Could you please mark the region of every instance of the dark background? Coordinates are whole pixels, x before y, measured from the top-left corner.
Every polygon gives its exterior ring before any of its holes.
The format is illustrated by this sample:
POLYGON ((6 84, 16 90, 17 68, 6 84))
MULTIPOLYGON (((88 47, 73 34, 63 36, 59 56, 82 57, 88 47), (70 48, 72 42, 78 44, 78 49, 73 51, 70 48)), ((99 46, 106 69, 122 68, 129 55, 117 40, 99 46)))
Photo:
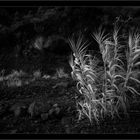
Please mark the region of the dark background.
POLYGON ((67 42, 67 39, 74 33, 81 31, 85 37, 91 44, 90 49, 94 49, 94 50, 98 49, 97 44, 93 40, 91 36, 93 31, 101 25, 109 32, 111 33, 115 22, 119 22, 119 23, 125 31, 131 28, 135 27, 139 28, 140 16, 140 10, 139 6, 95 6, 78 6, 33 6, 11 6, 7 7, 2 6, 4 7, 0 7, 0 59, 1 69, 22 69, 26 62, 22 62, 23 67, 18 65, 22 61, 28 60, 32 60, 32 63, 36 62, 35 66, 40 65, 38 66, 42 65, 47 62, 45 60, 50 58, 49 54, 52 53, 54 54, 68 56, 71 51, 67 42), (50 41, 47 46, 43 45, 42 46, 41 50, 38 50, 33 47, 30 47, 31 45, 40 35, 44 38, 44 42, 50 41), (35 57, 33 56, 37 56, 37 59, 40 59, 40 62, 34 61, 35 57))
MULTIPOLYGON (((113 31, 114 24, 118 24, 122 27, 122 32, 127 34, 128 32, 136 27, 139 31, 140 15, 140 7, 135 3, 131 3, 137 6, 107 6, 107 4, 100 2, 101 6, 96 6, 97 3, 88 4, 82 3, 81 6, 74 6, 74 3, 70 6, 53 6, 55 3, 42 3, 43 6, 37 6, 41 4, 38 4, 34 2, 26 5, 19 4, 18 6, 12 6, 8 3, 0 7, 0 68, 1 76, 2 78, 13 73, 13 70, 22 71, 26 73, 26 76, 14 78, 9 82, 14 83, 17 79, 23 82, 23 85, 18 87, 7 87, 7 81, 2 81, 0 85, 0 133, 9 133, 13 134, 18 133, 43 133, 52 134, 60 133, 67 134, 74 133, 83 134, 85 133, 90 134, 127 133, 140 133, 140 125, 139 102, 134 102, 131 108, 130 117, 128 118, 122 116, 122 119, 112 119, 108 117, 101 121, 99 126, 97 123, 90 124, 88 120, 84 119, 78 122, 78 114, 76 110, 76 100, 75 96, 78 92, 76 89, 76 82, 72 79, 70 74, 72 70, 68 63, 71 50, 68 43, 68 39, 74 34, 78 34, 80 31, 84 35, 85 39, 91 43, 89 49, 96 51, 95 55, 99 53, 99 49, 97 43, 92 39, 92 34, 99 26, 103 26, 106 30, 106 32, 111 34, 113 31), (69 74, 69 78, 64 78, 52 79, 58 68, 64 68, 65 73, 69 74), (41 71, 41 77, 36 79, 28 84, 24 84, 24 81, 29 81, 35 78, 34 73, 36 71, 41 71), (60 111, 58 114, 54 112, 50 113, 56 104, 57 104, 60 111), (40 39, 43 39, 42 44, 40 44, 38 49, 33 44, 40 39), (45 75, 50 75, 51 78, 47 79, 41 78, 45 75), (2 70, 4 70, 4 74, 2 75, 2 70), (30 112, 34 112, 33 113, 32 117, 30 112), (32 107, 32 111, 28 109, 32 107)), ((140 101, 138 97, 136 101, 140 101)))

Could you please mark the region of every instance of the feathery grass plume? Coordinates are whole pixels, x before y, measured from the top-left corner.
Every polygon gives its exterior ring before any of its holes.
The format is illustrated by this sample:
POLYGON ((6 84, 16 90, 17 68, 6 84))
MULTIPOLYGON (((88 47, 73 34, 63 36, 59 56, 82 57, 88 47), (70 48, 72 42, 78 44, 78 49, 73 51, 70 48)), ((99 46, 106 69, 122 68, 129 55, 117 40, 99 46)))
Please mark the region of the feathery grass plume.
POLYGON ((88 45, 86 40, 85 42, 84 39, 82 35, 80 35, 76 41, 73 36, 69 41, 71 47, 73 52, 73 56, 71 56, 70 62, 69 62, 72 69, 72 76, 76 81, 77 79, 77 88, 79 91, 84 97, 84 99, 79 101, 78 102, 79 120, 84 116, 87 116, 89 119, 91 123, 93 118, 97 121, 98 121, 99 115, 99 111, 98 109, 101 103, 100 100, 98 100, 96 96, 97 92, 97 76, 98 78, 97 67, 98 61, 93 57, 89 54, 85 53, 87 52, 86 49, 88 45))
POLYGON ((140 35, 137 31, 135 32, 129 33, 128 41, 128 45, 126 53, 127 63, 127 68, 126 77, 124 85, 124 87, 131 91, 132 93, 140 95, 140 94, 134 87, 130 86, 129 81, 135 82, 136 84, 140 84, 140 80, 136 77, 133 76, 140 73, 138 69, 138 67, 140 64, 139 57, 140 59, 140 35))
POLYGON ((103 92, 105 95, 105 102, 104 100, 107 110, 108 110, 107 113, 112 115, 112 118, 116 113, 118 116, 118 111, 121 106, 122 106, 124 110, 126 108, 123 99, 124 99, 121 94, 117 94, 120 93, 121 93, 118 87, 117 82, 118 78, 120 78, 125 79, 124 75, 120 74, 120 70, 123 74, 124 72, 123 63, 121 59, 122 56, 120 52, 121 47, 122 47, 119 41, 120 36, 118 35, 119 29, 118 27, 115 27, 112 37, 107 34, 108 35, 105 35, 105 31, 100 27, 98 32, 93 33, 93 37, 97 42, 99 45, 100 50, 104 64, 104 79, 103 88, 103 92))
MULTIPOLYGON (((109 85, 110 85, 112 90, 115 92, 113 94, 115 99, 117 96, 117 102, 114 103, 117 105, 119 105, 119 107, 123 107, 123 108, 126 114, 126 108, 125 104, 126 100, 126 95, 123 93, 122 92, 118 87, 121 82, 120 81, 124 82, 125 78, 125 73, 124 64, 122 60, 123 59, 122 48, 124 47, 121 43, 120 41, 121 37, 122 36, 118 35, 120 28, 119 29, 116 25, 114 29, 112 41, 107 42, 110 47, 112 47, 112 49, 113 50, 109 51, 109 56, 111 56, 109 60, 107 75, 108 75, 109 85)), ((114 106, 118 108, 114 109, 115 110, 120 109, 116 106, 114 106)))
POLYGON ((104 63, 104 81, 103 86, 104 86, 102 90, 103 90, 104 93, 106 90, 106 85, 107 81, 105 80, 107 79, 106 76, 107 78, 106 72, 107 66, 106 68, 107 64, 107 62, 108 50, 107 52, 108 46, 107 48, 106 43, 109 39, 108 35, 105 35, 105 30, 101 29, 103 28, 101 26, 98 31, 94 32, 92 37, 96 40, 99 45, 100 52, 102 55, 102 59, 104 63))
POLYGON ((77 88, 84 97, 84 99, 77 102, 78 109, 79 113, 79 118, 80 120, 83 116, 87 116, 91 123, 94 118, 98 123, 100 118, 102 118, 107 115, 114 117, 114 116, 118 115, 119 118, 119 113, 122 109, 127 115, 126 107, 130 104, 127 104, 127 99, 128 97, 127 92, 128 90, 136 95, 136 94, 140 95, 140 94, 135 85, 139 86, 140 82, 139 77, 136 75, 140 74, 139 70, 140 62, 140 34, 137 32, 129 33, 128 40, 124 34, 120 34, 120 29, 116 24, 113 33, 109 35, 104 32, 106 31, 101 28, 93 34, 93 37, 98 43, 101 55, 102 55, 103 67, 98 67, 98 60, 89 53, 87 53, 87 45, 88 47, 87 40, 86 42, 81 34, 76 41, 73 36, 69 41, 73 54, 71 57, 69 62, 72 69, 71 76, 72 74, 73 79, 77 80, 77 88), (127 48, 126 52, 124 50, 127 48), (134 85, 132 84, 137 83, 134 85), (125 67, 126 64, 126 69, 125 67))

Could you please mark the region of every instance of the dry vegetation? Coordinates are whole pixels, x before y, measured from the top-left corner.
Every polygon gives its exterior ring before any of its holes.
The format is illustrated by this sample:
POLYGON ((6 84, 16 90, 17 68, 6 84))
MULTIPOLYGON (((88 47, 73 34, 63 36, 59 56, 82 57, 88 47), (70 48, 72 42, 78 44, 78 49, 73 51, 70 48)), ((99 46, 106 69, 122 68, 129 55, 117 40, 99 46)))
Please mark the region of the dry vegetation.
POLYGON ((125 44, 120 40, 125 36, 120 34, 120 27, 115 26, 112 34, 105 34, 105 32, 101 27, 97 32, 93 33, 93 38, 98 42, 100 51, 102 55, 102 60, 98 60, 95 56, 91 56, 87 51, 87 42, 83 40, 83 36, 79 35, 78 39, 76 41, 74 37, 70 39, 70 45, 73 51, 73 55, 70 60, 70 64, 72 68, 72 76, 77 82, 77 88, 84 97, 84 99, 77 101, 79 114, 79 118, 80 120, 82 115, 89 117, 90 123, 94 118, 97 122, 101 118, 103 118, 108 115, 113 117, 117 114, 119 117, 119 112, 123 110, 127 114, 127 108, 128 94, 127 96, 128 89, 132 94, 136 94, 140 95, 138 89, 129 84, 134 81, 138 88, 140 83, 139 78, 139 71, 138 67, 140 64, 139 60, 140 54, 140 48, 139 46, 140 42, 139 33, 135 32, 129 33, 125 41, 125 44), (98 62, 103 60, 103 64, 102 68, 98 67, 98 62), (124 61, 126 63, 126 69, 124 61), (134 78, 134 72, 136 76, 134 78), (99 74, 101 77, 103 78, 99 78, 99 74), (125 56, 124 53, 124 49, 125 51, 125 56))

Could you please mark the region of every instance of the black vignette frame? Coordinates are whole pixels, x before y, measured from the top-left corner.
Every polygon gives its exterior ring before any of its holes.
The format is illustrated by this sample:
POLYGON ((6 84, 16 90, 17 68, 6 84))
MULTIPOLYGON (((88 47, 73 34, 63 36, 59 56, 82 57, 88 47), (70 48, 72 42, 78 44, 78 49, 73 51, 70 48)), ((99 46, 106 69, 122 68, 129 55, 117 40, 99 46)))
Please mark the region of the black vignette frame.
MULTIPOLYGON (((105 28, 107 33, 112 34, 114 25, 114 22, 121 24, 123 31, 119 31, 127 34, 131 26, 139 27, 139 7, 140 3, 137 1, 122 1, 124 2, 116 1, 28 1, 1 1, 0 12, 1 21, 0 24, 0 36, 1 51, 0 55, 1 73, 0 89, 1 93, 0 107, 2 108, 0 113, 1 123, 0 133, 14 134, 13 136, 18 137, 19 133, 24 135, 26 137, 27 132, 32 138, 34 133, 36 133, 39 139, 41 133, 43 133, 41 137, 47 136, 57 138, 54 134, 60 134, 60 138, 70 137, 75 138, 77 133, 78 138, 88 138, 83 134, 92 134, 91 137, 104 138, 104 137, 109 138, 113 136, 117 133, 116 137, 126 137, 133 133, 139 134, 139 110, 138 106, 139 100, 139 96, 135 95, 134 96, 129 92, 127 95, 133 103, 129 111, 130 119, 123 119, 123 115, 121 116, 122 120, 118 118, 117 119, 111 120, 108 115, 104 120, 100 119, 98 124, 94 118, 92 124, 85 117, 78 121, 77 101, 75 98, 81 99, 79 92, 83 87, 76 89, 77 79, 72 79, 71 73, 75 70, 69 64, 69 57, 73 52, 68 41, 72 36, 72 35, 81 31, 86 40, 89 42, 88 51, 92 50, 90 54, 102 60, 103 57, 98 44, 92 37, 92 33, 101 25, 105 28), (9 122, 15 120, 14 124, 9 122)), ((133 41, 133 37, 128 36, 125 38, 130 37, 128 41, 133 41)), ((98 93, 101 91, 100 86, 97 87, 98 93)), ((133 75, 133 81, 138 75, 133 75)), ((98 99, 104 94, 99 94, 98 99)), ((91 115, 96 117, 96 112, 91 115)), ((139 65, 139 60, 135 62, 139 65)), ((131 86, 132 82, 126 86, 131 86)), ((74 55, 72 60, 76 59, 74 55)), ((86 62, 84 63, 87 65, 90 63, 86 62)), ((91 72, 94 70, 90 67, 91 72)), ((87 92, 82 92, 80 93, 84 94, 87 92)), ((126 70, 126 63, 124 68, 126 70)), ((87 60, 91 61, 88 57, 87 60)), ((102 62, 100 64, 102 67, 102 62)))

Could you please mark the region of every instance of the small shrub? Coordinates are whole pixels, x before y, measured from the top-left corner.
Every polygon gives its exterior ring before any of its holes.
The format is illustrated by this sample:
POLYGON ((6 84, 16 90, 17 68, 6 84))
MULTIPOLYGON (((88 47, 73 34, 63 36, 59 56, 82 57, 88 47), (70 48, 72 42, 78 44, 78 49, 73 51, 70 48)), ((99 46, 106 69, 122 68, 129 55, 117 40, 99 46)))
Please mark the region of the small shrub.
POLYGON ((67 73, 64 72, 64 68, 59 68, 55 70, 57 71, 56 72, 52 78, 54 79, 61 78, 68 78, 69 77, 67 73))
POLYGON ((9 75, 3 76, 2 77, 2 81, 4 84, 5 85, 9 87, 19 87, 25 84, 28 84, 29 83, 29 79, 27 79, 27 77, 28 75, 24 72, 22 70, 18 71, 17 70, 13 70, 9 75))
POLYGON ((25 73, 21 70, 19 72, 15 70, 14 70, 11 72, 12 73, 6 76, 4 77, 6 78, 4 78, 8 87, 12 87, 17 86, 17 87, 22 86, 22 80, 20 78, 25 75, 27 74, 25 73))
POLYGON ((10 87, 18 87, 22 86, 22 82, 19 78, 15 77, 15 78, 8 79, 7 82, 7 86, 10 87))
POLYGON ((32 47, 38 50, 42 50, 43 48, 44 42, 44 38, 42 36, 38 36, 40 37, 37 37, 35 41, 32 43, 32 47))
POLYGON ((5 81, 6 80, 16 77, 21 77, 27 74, 25 73, 21 70, 20 71, 14 70, 10 73, 12 74, 10 74, 5 77, 5 81))

